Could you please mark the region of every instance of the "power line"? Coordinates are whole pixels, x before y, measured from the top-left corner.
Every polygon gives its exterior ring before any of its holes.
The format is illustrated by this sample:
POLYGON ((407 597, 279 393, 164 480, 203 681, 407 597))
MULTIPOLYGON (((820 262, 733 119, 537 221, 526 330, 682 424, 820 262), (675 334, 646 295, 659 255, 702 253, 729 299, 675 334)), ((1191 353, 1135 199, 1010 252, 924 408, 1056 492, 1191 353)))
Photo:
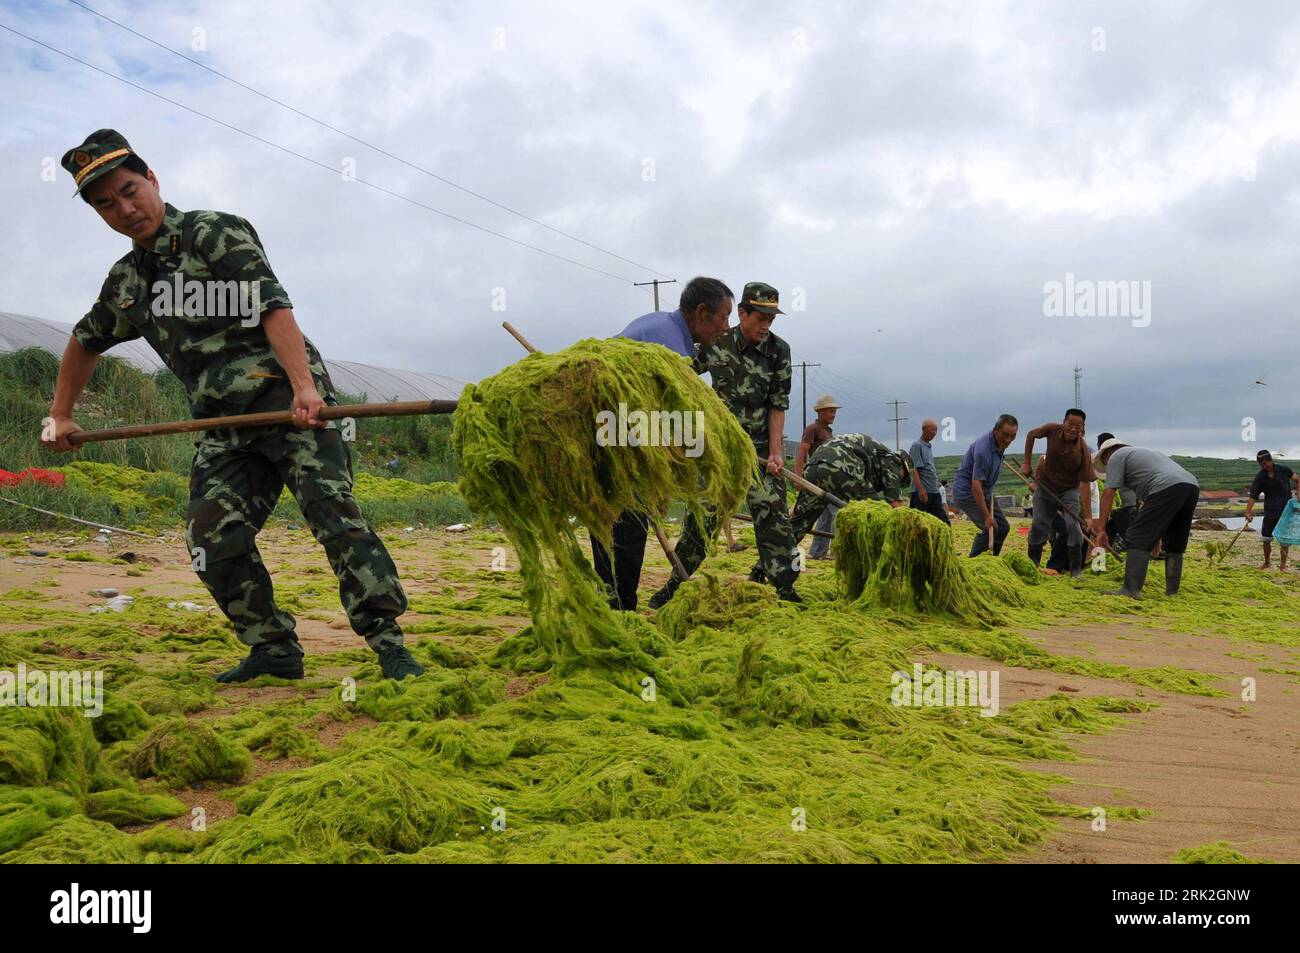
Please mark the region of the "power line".
POLYGON ((88 6, 80 0, 67 0, 72 4, 109 23, 212 74, 316 124, 451 187, 558 235, 646 271, 663 275, 668 272, 635 261, 550 225, 397 155, 282 101, 202 62, 186 55, 88 6))
MULTIPOLYGON (((28 35, 1 22, 0 27, 37 45, 156 98, 247 137, 323 169, 334 175, 340 174, 336 168, 172 99, 28 35)), ((629 279, 490 229, 354 175, 351 180, 384 194, 479 231, 556 259, 628 284, 633 283, 629 279)))
POLYGON ((838 374, 832 371, 827 367, 822 368, 833 380, 843 381, 845 386, 861 387, 862 389, 878 398, 888 400, 885 394, 881 392, 875 391, 865 385, 860 385, 846 377, 838 374))
POLYGON ((846 384, 842 384, 824 377, 823 373, 826 369, 823 364, 820 370, 814 372, 814 379, 819 381, 830 392, 847 392, 859 401, 872 405, 877 403, 879 395, 869 396, 846 384))

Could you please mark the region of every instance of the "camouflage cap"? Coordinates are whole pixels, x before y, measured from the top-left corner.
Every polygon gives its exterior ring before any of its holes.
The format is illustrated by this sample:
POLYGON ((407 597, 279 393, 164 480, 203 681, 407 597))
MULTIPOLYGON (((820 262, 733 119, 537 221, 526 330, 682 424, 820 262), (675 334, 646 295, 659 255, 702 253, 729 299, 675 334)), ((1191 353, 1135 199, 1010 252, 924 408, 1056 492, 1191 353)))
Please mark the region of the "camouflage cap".
POLYGON ((747 308, 771 315, 784 314, 778 307, 779 295, 775 288, 763 282, 751 282, 746 284, 743 290, 741 301, 747 308))
POLYGON ((83 144, 70 150, 62 156, 61 165, 72 175, 77 186, 76 195, 92 182, 123 163, 133 152, 127 140, 119 133, 111 129, 100 129, 89 135, 83 144))

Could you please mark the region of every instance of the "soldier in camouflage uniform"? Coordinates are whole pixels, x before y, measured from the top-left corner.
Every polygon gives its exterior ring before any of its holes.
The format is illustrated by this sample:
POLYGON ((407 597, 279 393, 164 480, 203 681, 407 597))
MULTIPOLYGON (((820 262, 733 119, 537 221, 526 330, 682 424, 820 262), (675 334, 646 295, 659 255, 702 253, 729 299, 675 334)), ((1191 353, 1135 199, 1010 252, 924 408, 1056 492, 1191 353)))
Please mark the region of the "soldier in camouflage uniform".
MULTIPOLYGON (((789 345, 769 330, 776 315, 780 314, 777 289, 760 282, 747 283, 737 306, 739 324, 722 335, 714 346, 700 349, 694 369, 711 374, 714 389, 749 434, 758 456, 768 461, 761 477, 750 486, 746 501, 753 523, 760 558, 749 578, 760 582, 770 578, 783 601, 801 602, 793 587, 798 574, 793 561, 794 547, 787 507, 781 442, 792 377, 789 345)), ((717 521, 709 518, 703 528, 690 516, 675 549, 688 573, 692 573, 704 559, 707 539, 713 536, 717 521)), ((681 583, 674 577, 650 599, 652 609, 666 604, 681 583)))
POLYGON ((398 619, 408 605, 394 565, 381 541, 366 524, 354 499, 350 455, 339 430, 316 416, 326 404, 338 404, 321 356, 296 326, 290 300, 271 269, 254 228, 241 217, 215 211, 180 211, 162 200, 155 175, 115 130, 99 130, 61 159, 82 196, 114 230, 133 239, 133 249, 113 266, 93 308, 76 326, 62 361, 45 444, 53 449, 71 450, 66 434, 79 430, 71 411, 100 354, 116 344, 143 337, 186 386, 195 418, 293 409, 296 425, 204 430, 193 461, 186 533, 194 568, 251 653, 237 668, 217 676, 219 682, 245 681, 262 674, 301 679, 304 665, 293 616, 276 606, 271 579, 254 541, 287 484, 338 579, 340 596, 353 627, 378 654, 384 676, 398 679, 423 672, 404 646, 398 619))
MULTIPOLYGON (((812 484, 847 501, 866 499, 886 499, 895 507, 901 506, 901 487, 907 478, 905 469, 898 455, 866 434, 848 434, 833 437, 814 452, 803 475, 812 484)), ((800 491, 790 523, 796 546, 812 528, 828 504, 824 498, 807 491, 800 491)))

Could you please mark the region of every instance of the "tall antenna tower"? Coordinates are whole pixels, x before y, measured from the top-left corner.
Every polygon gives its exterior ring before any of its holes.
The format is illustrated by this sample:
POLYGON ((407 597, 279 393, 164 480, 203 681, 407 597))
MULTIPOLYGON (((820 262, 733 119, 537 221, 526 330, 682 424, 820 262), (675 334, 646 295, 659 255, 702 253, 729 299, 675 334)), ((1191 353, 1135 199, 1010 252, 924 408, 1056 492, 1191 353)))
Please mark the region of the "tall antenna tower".
POLYGON ((1081 396, 1081 384, 1082 368, 1076 364, 1074 368, 1074 405, 1077 409, 1082 407, 1081 396))

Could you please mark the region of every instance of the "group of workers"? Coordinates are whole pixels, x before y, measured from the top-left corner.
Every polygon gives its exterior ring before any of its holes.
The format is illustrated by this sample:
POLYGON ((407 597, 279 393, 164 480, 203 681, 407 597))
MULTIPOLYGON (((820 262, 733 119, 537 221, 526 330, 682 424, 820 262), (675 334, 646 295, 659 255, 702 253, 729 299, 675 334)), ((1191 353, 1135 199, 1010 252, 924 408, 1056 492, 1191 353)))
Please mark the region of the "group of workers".
MULTIPOLYGON (((65 351, 42 441, 49 449, 72 451, 73 409, 104 350, 142 337, 186 386, 195 419, 291 408, 295 424, 201 432, 193 464, 186 535, 195 570, 250 653, 219 681, 241 682, 263 675, 302 678, 303 656, 292 615, 279 606, 255 539, 287 485, 328 556, 351 624, 377 654, 384 677, 398 679, 422 673, 396 621, 408 605, 395 565, 354 501, 350 454, 337 428, 320 417, 323 407, 338 403, 323 360, 301 330, 252 224, 229 213, 179 210, 163 201, 157 176, 119 132, 101 128, 61 158, 81 197, 111 229, 131 239, 131 250, 112 267, 95 304, 76 326, 65 351), (250 321, 159 302, 153 288, 191 281, 257 286, 260 312, 250 321)), ((644 315, 629 324, 621 336, 667 346, 711 378, 713 389, 746 431, 765 467, 746 495, 759 553, 749 578, 773 583, 781 600, 800 602, 794 586, 801 567, 798 543, 814 530, 813 558, 823 558, 835 511, 821 495, 804 490, 788 510, 782 443, 792 375, 790 348, 770 328, 781 311, 777 289, 763 282, 746 283, 738 300, 721 280, 699 276, 685 285, 677 310, 644 315)), ((1061 423, 1044 424, 1026 435, 1024 476, 1036 439, 1047 440, 1037 475, 1029 553, 1038 562, 1054 513, 1071 513, 1095 475, 1109 477, 1091 537, 1102 546, 1114 495, 1141 506, 1126 533, 1129 549, 1123 595, 1139 596, 1151 546, 1164 541, 1167 591, 1176 593, 1198 488, 1193 476, 1164 455, 1102 435, 1095 460, 1083 438, 1084 413, 1071 409, 1061 423)), ((993 497, 1005 450, 1017 434, 1018 422, 1006 413, 966 451, 949 495, 935 473, 931 442, 938 427, 929 419, 905 459, 866 434, 835 435, 831 428, 838 405, 828 396, 814 405, 819 417, 805 431, 794 470, 814 485, 844 500, 879 498, 901 507, 903 486, 910 486, 910 505, 947 522, 950 505, 988 531, 977 535, 970 555, 1001 550, 1008 524, 993 497)), ((648 529, 645 515, 625 512, 613 526, 612 551, 593 540, 594 565, 614 607, 635 610, 648 529)), ((674 551, 687 576, 701 564, 717 520, 690 517, 674 551)), ((1287 469, 1261 459, 1260 493, 1265 495, 1265 533, 1278 515, 1277 497, 1298 479, 1287 469)), ((666 604, 681 582, 676 575, 649 600, 652 608, 666 604)), ((1083 542, 1085 526, 1070 524, 1071 541, 1083 542)), ((1077 575, 1081 561, 1071 556, 1070 569, 1077 575)))
MULTIPOLYGON (((837 507, 816 493, 801 489, 792 510, 787 510, 782 438, 792 379, 789 345, 770 329, 780 310, 777 289, 763 282, 747 283, 736 306, 738 325, 725 326, 733 301, 731 291, 719 279, 699 277, 686 284, 678 310, 649 313, 633 321, 620 336, 664 344, 690 360, 696 373, 710 373, 714 390, 746 429, 766 467, 747 497, 759 555, 750 580, 772 582, 781 600, 800 602, 793 586, 801 568, 800 542, 811 531, 815 534, 809 558, 824 558, 837 507)), ((1116 523, 1122 524, 1127 551, 1123 586, 1109 594, 1140 598, 1153 553, 1164 558, 1166 594, 1177 594, 1200 488, 1196 477, 1164 453, 1127 444, 1108 432, 1099 435, 1095 454, 1085 438, 1085 411, 1070 407, 1059 422, 1047 422, 1026 432, 1019 474, 1032 489, 1027 555, 1038 566, 1055 527, 1064 530, 1064 565, 1073 577, 1081 576, 1089 549, 1109 549, 1116 523), (1099 478, 1106 487, 1094 511, 1090 494, 1099 478), (1045 446, 1034 467, 1034 448, 1041 439, 1045 446)), ((908 505, 949 523, 949 507, 979 526, 969 554, 1000 553, 1010 528, 993 491, 1005 468, 1004 454, 1019 433, 1019 421, 1005 413, 966 449, 948 493, 935 468, 932 443, 939 426, 929 418, 905 456, 863 433, 835 435, 832 428, 839 406, 829 394, 813 404, 817 416, 803 431, 794 466, 795 474, 841 500, 882 499, 902 507, 902 487, 909 486, 908 505)), ((615 527, 614 554, 593 542, 596 568, 615 608, 634 610, 647 531, 643 517, 625 513, 615 527)), ((1268 563, 1270 531, 1300 478, 1262 452, 1246 520, 1257 496, 1265 495, 1265 567, 1268 563)), ((717 522, 711 518, 702 526, 691 516, 675 549, 688 575, 700 565, 717 522)), ((649 599, 653 609, 666 605, 682 582, 676 574, 649 599)))

